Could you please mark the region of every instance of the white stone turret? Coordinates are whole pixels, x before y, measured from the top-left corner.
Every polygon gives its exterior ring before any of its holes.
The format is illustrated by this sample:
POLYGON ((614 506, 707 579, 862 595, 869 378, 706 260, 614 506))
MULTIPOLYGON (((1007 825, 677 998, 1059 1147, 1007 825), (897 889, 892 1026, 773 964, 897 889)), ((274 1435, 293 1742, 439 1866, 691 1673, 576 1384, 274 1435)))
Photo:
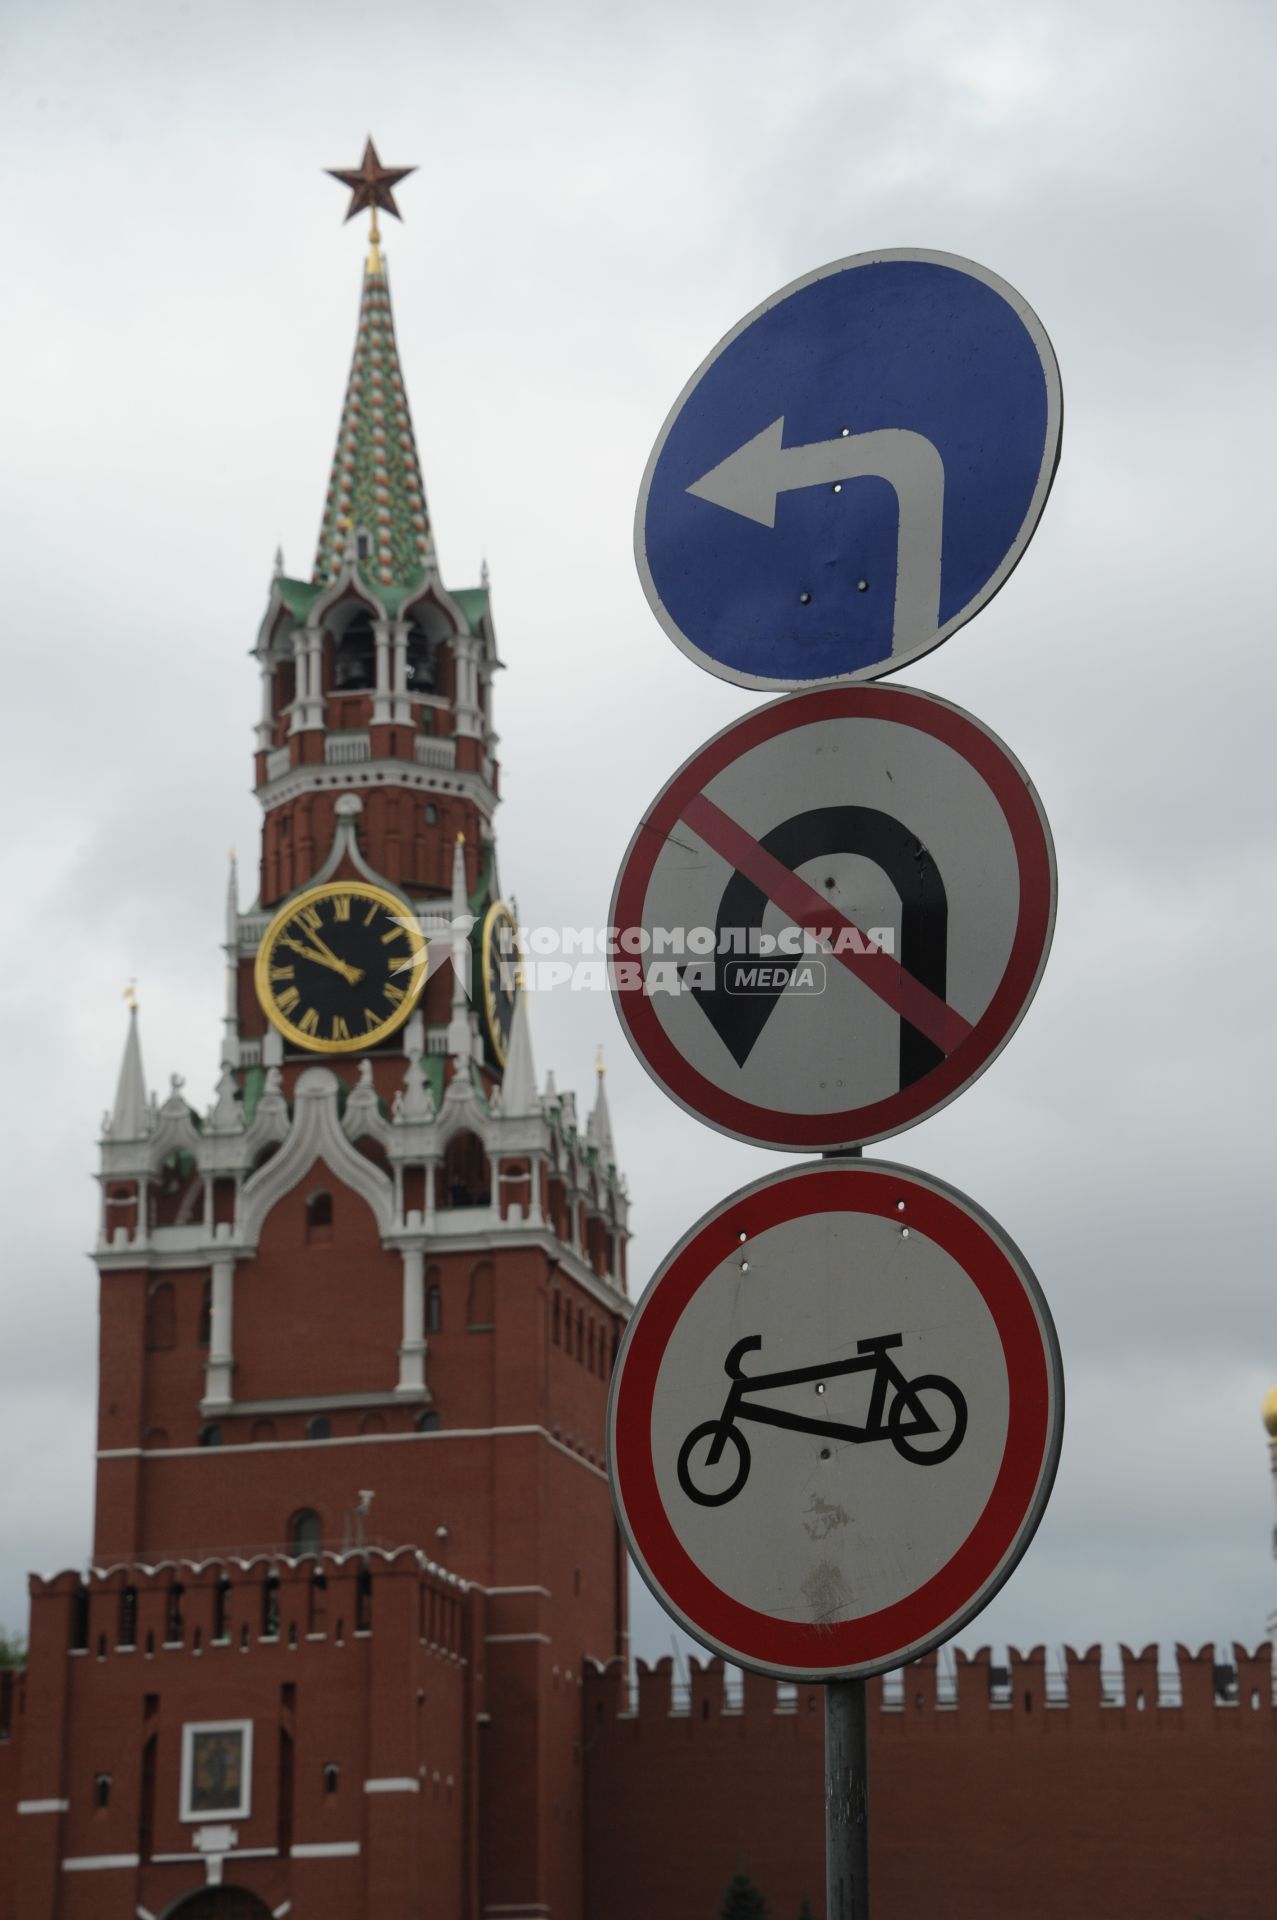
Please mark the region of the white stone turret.
POLYGON ((604 1169, 615 1164, 615 1151, 605 1086, 605 1070, 600 1056, 597 1066, 597 1086, 595 1104, 587 1122, 586 1137, 587 1143, 596 1149, 600 1167, 604 1169))
POLYGON ((239 916, 237 862, 233 849, 230 854, 225 915, 224 951, 226 958, 226 989, 221 1060, 223 1066, 237 1067, 241 1064, 238 1013, 239 916))
POLYGON ((133 1002, 130 1007, 129 1023, 114 1103, 107 1130, 113 1144, 142 1140, 152 1131, 153 1113, 146 1093, 141 1054, 137 1004, 133 1002))
POLYGON ((502 1089, 502 1109, 508 1118, 528 1116, 540 1113, 530 1032, 530 1023, 526 991, 520 984, 516 994, 502 1089))

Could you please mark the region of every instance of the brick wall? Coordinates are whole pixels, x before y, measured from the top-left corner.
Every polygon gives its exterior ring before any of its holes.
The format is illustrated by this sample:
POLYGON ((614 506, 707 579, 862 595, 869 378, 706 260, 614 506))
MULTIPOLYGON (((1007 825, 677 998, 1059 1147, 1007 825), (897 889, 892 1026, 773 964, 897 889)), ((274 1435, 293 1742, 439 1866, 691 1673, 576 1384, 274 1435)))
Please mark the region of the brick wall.
MULTIPOLYGON (((871 1847, 875 1920, 909 1920, 933 1912, 952 1920, 988 1920, 991 1915, 1060 1920, 1096 1915, 1132 1920, 1252 1920, 1277 1911, 1277 1733, 1269 1647, 1220 1655, 1178 1647, 1173 1667, 1159 1678, 1156 1649, 1122 1650, 1120 1668, 1107 1675, 1098 1648, 1066 1655, 1066 1672, 1048 1684, 1044 1652, 1012 1653, 1005 1670, 994 1667, 987 1649, 956 1657, 956 1676, 939 1686, 935 1655, 904 1670, 901 1680, 870 1682, 871 1847)), ((726 1696, 722 1663, 693 1664, 689 1688, 677 1688, 669 1659, 640 1671, 633 1701, 616 1669, 590 1672, 586 1690, 586 1910, 592 1920, 701 1920, 716 1913, 731 1874, 745 1868, 769 1900, 772 1920, 795 1920, 804 1895, 823 1913, 823 1694, 818 1685, 789 1689, 746 1675, 741 1693, 726 1696)))

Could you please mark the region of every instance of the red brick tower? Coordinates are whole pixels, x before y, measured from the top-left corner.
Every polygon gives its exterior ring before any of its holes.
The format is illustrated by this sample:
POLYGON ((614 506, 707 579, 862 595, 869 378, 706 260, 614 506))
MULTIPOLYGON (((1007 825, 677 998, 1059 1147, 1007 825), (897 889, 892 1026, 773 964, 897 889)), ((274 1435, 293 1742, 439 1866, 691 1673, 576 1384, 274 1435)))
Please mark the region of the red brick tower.
POLYGON ((231 875, 221 1074, 213 1107, 201 1117, 176 1080, 162 1105, 145 1091, 136 1009, 102 1146, 100 1415, 93 1573, 36 1582, 19 1771, 14 1913, 27 1920, 329 1912, 387 1920, 581 1917, 581 1688, 584 1658, 606 1662, 625 1648, 624 1564, 602 1466, 606 1384, 625 1311, 626 1206, 601 1081, 588 1126, 579 1130, 573 1098, 535 1084, 526 1000, 502 979, 494 815, 499 796, 490 689, 498 662, 488 586, 449 592, 439 572, 396 346, 387 276, 373 243, 313 580, 276 575, 255 650, 262 681, 255 777, 264 815, 258 903, 240 912, 231 875), (372 944, 418 946, 424 933, 430 961, 380 977, 372 944), (363 1029, 323 997, 352 985, 374 1005, 363 1029))

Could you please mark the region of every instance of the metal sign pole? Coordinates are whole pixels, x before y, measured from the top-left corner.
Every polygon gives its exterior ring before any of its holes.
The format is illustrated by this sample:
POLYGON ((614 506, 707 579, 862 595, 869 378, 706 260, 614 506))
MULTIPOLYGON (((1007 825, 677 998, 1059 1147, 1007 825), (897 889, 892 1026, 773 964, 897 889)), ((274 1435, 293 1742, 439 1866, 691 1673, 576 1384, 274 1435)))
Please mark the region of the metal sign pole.
POLYGON ((862 1678, 828 1680, 825 1684, 825 1781, 827 1920, 869 1920, 867 1733, 866 1682, 862 1678))
MULTIPOLYGON (((830 1679, 825 1684, 825 1748, 826 1920, 869 1920, 867 1726, 867 1686, 864 1678, 830 1679)), ((821 1156, 826 1162, 864 1156, 859 1145, 841 1155, 830 1151, 821 1156)))

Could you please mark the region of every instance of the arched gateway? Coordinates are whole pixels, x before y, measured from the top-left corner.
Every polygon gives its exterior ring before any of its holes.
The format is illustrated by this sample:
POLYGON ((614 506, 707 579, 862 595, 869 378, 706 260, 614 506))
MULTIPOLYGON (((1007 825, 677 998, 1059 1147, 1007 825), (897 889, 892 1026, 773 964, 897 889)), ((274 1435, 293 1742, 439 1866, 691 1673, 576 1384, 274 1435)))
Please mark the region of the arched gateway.
POLYGON ((164 1912, 163 1920, 271 1920, 271 1910, 253 1894, 245 1890, 228 1886, 212 1887, 206 1886, 179 1901, 164 1912))

